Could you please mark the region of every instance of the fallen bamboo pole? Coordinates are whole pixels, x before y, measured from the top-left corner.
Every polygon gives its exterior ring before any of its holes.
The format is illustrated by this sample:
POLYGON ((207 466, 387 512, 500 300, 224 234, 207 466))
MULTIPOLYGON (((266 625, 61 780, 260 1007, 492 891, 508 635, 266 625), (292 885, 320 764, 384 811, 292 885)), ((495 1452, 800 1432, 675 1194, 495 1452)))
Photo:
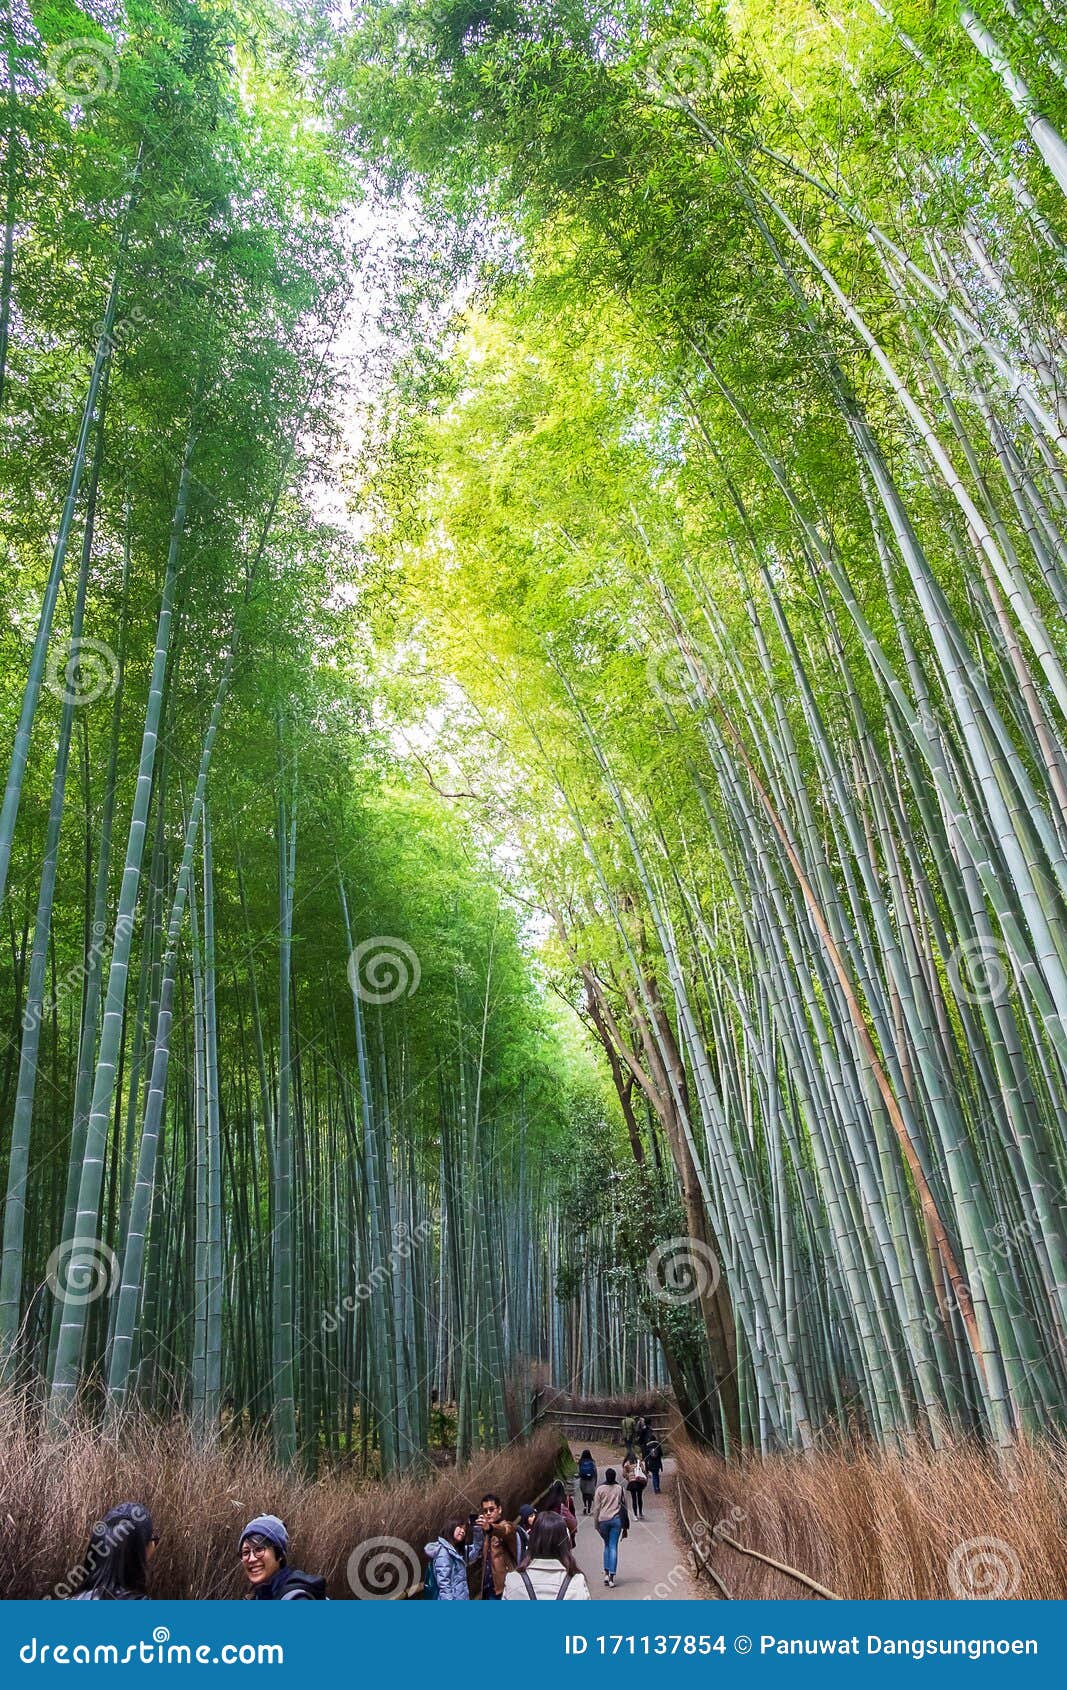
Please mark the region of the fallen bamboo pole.
POLYGON ((725 1584, 712 1566, 708 1557, 701 1548, 696 1536, 690 1527, 686 1519, 682 1501, 682 1486, 676 1482, 675 1491, 677 1497, 679 1516, 684 1529, 692 1544, 693 1550, 704 1570, 720 1592, 722 1599, 733 1600, 725 1584))
POLYGON ((776 1560, 760 1552, 743 1545, 719 1527, 714 1527, 714 1536, 740 1553, 761 1561, 779 1572, 804 1584, 825 1600, 843 1600, 840 1596, 799 1570, 776 1560))

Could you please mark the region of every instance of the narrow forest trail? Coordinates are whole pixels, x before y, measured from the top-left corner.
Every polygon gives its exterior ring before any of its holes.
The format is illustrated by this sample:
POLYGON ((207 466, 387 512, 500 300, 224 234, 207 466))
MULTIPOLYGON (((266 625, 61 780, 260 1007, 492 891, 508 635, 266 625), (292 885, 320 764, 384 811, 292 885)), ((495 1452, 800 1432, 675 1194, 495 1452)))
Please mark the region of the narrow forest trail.
MULTIPOLYGON (((628 1537, 620 1543, 615 1588, 607 1589, 603 1582, 602 1541, 591 1519, 582 1516, 580 1495, 575 1498, 580 1523, 575 1557, 585 1575, 592 1599, 704 1599, 704 1593, 693 1578, 691 1557, 676 1537, 671 1497, 674 1485, 675 1461, 667 1456, 661 1478, 662 1492, 654 1496, 650 1483, 646 1490, 644 1519, 632 1519, 628 1537)), ((602 1444, 589 1445, 601 1476, 609 1465, 621 1471, 622 1451, 602 1444)), ((576 1459, 584 1445, 572 1448, 576 1459)))
MULTIPOLYGON (((348 1565, 347 1490, 315 1512, 334 1467, 415 1554, 486 1468, 510 1500, 555 1474, 510 1437, 536 1386, 551 1457, 571 1426, 616 1438, 620 1404, 676 1402, 693 1444, 621 1549, 620 1597, 705 1591, 681 1518, 740 1525, 713 1543, 731 1601, 819 1585, 880 1599, 988 1596, 990 1588, 1038 1602, 1067 1591, 1067 1209, 1067 321, 1067 10, 1047 0, 989 5, 791 2, 656 5, 375 0, 357 6, 152 0, 136 9, 80 5, 8 7, 0 50, 0 1183, 0 1590, 78 1564, 77 1526, 107 1513, 119 1478, 223 1547, 205 1570, 167 1522, 152 1590, 206 1595, 234 1571, 229 1495, 274 1497, 307 1565, 348 1565), (465 1463, 428 1502, 405 1479, 453 1440, 465 1463), (174 1456, 154 1492, 124 1451, 159 1444, 174 1456)), ((586 1520, 579 1549, 599 1596, 599 1537, 586 1520)))

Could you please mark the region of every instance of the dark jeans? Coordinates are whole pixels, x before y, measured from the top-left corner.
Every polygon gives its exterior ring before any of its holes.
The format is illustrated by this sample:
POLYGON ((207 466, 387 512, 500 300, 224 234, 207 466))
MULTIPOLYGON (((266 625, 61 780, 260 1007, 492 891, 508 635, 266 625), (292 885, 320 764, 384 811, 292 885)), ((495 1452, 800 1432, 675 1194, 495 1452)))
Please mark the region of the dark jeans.
POLYGON ((614 1575, 617 1570, 618 1544, 622 1527, 621 1517, 617 1516, 611 1520, 597 1521, 597 1529, 604 1542, 604 1557, 603 1562, 605 1574, 614 1575))
POLYGON ((627 1487, 630 1493, 635 1517, 639 1518, 643 1517, 643 1502, 644 1484, 631 1484, 627 1487))
POLYGON ((653 1470, 650 1475, 654 1494, 660 1494, 660 1470, 653 1470))

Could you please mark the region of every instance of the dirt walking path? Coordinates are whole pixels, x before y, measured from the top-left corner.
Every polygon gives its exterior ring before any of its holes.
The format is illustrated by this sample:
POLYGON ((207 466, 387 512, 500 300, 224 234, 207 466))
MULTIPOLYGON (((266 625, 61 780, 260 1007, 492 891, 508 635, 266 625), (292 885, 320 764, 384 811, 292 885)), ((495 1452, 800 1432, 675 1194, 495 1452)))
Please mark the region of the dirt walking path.
MULTIPOLYGON (((650 1481, 644 1493, 644 1519, 634 1519, 632 1509, 629 1536, 619 1542, 618 1567, 614 1589, 605 1588, 603 1576, 603 1543, 591 1517, 584 1517, 576 1479, 574 1489, 579 1528, 575 1556, 586 1577, 592 1599, 704 1599, 705 1593, 694 1580, 690 1556, 674 1535, 673 1509, 669 1500, 674 1486, 674 1460, 667 1457, 661 1479, 662 1494, 654 1495, 650 1481)), ((621 1476, 622 1450, 594 1444, 591 1448, 601 1480, 606 1467, 614 1466, 621 1476)), ((576 1460, 583 1446, 572 1441, 572 1449, 576 1460)))

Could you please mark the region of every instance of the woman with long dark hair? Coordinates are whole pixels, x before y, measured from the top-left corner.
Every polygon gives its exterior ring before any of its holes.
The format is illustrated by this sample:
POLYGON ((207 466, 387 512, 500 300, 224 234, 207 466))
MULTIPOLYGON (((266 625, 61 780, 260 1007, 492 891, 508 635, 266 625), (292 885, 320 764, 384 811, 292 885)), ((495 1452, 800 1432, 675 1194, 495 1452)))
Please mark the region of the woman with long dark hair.
POLYGON ((582 1451, 578 1464, 579 1489, 583 1502, 583 1513, 588 1516, 591 1512, 593 1499, 597 1487, 598 1469, 590 1450, 587 1448, 582 1451))
POLYGON ((642 1459, 638 1456, 631 1460, 625 1461, 623 1465, 623 1478, 631 1498, 634 1518, 643 1519, 643 1498, 647 1480, 647 1473, 642 1459))
POLYGON ((114 1507, 92 1527, 89 1544, 83 1564, 84 1578, 82 1588, 72 1600, 117 1600, 146 1599, 148 1566, 159 1540, 148 1509, 143 1504, 126 1502, 114 1507))
POLYGON ((562 1481, 555 1480, 541 1502, 540 1514, 554 1514, 562 1518, 567 1527, 571 1544, 576 1543, 577 1533, 577 1519, 573 1504, 562 1481))
POLYGON ((507 1574, 503 1592, 503 1600, 555 1600, 590 1599, 587 1583, 573 1556, 568 1528, 563 1517, 559 1513, 540 1512, 530 1531, 529 1552, 517 1570, 507 1574))

